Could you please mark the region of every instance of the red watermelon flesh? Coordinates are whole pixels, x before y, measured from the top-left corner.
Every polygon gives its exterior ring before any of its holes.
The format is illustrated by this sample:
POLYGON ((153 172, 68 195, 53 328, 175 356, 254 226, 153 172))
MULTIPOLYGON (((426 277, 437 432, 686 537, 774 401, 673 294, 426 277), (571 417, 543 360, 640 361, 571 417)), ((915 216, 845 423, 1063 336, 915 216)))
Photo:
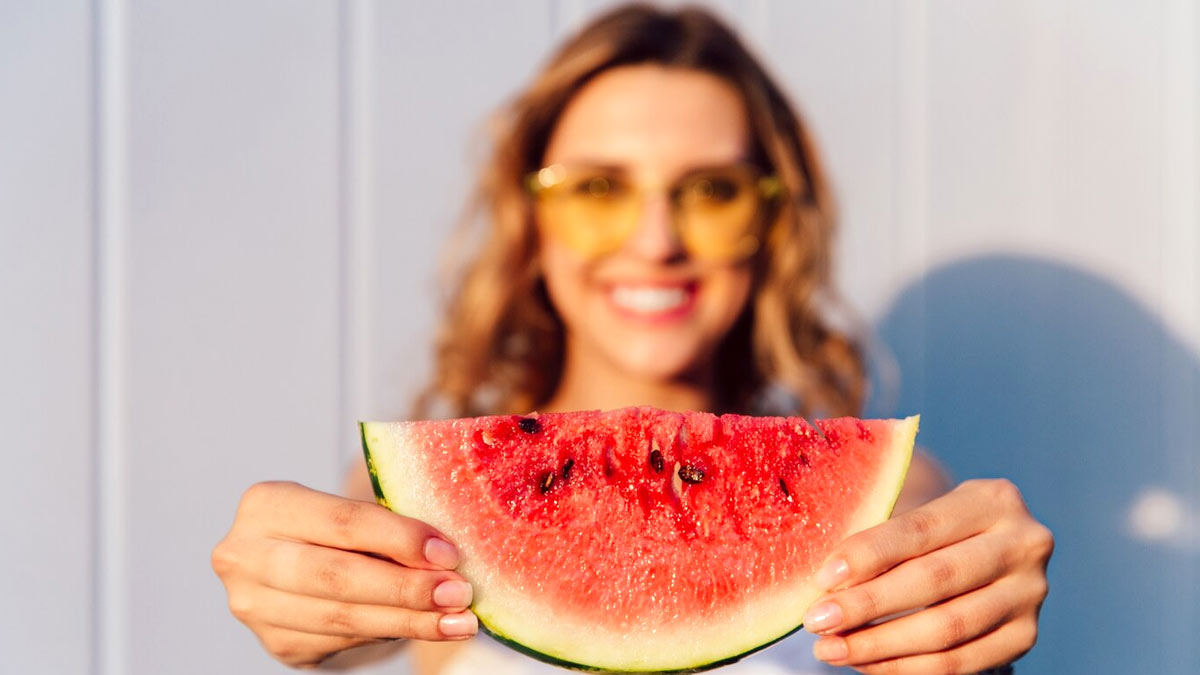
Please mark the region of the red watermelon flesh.
POLYGON ((489 631, 521 650, 548 661, 591 669, 646 672, 702 669, 733 660, 796 630, 807 606, 823 592, 808 581, 833 547, 847 536, 886 519, 898 495, 910 457, 918 420, 823 420, 815 428, 802 419, 668 412, 650 408, 632 408, 605 413, 587 412, 363 425, 364 445, 379 501, 399 512, 428 522, 450 536, 464 556, 460 570, 475 586, 474 610, 489 631))

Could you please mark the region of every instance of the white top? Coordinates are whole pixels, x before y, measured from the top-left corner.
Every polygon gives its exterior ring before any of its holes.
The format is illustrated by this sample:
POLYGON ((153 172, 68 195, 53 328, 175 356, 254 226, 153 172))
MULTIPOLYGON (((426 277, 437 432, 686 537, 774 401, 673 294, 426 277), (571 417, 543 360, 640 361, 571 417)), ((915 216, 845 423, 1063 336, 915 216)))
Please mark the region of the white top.
MULTIPOLYGON (((827 675, 844 671, 839 668, 834 668, 818 661, 812 655, 812 645, 816 637, 802 630, 776 644, 717 671, 722 675, 827 675)), ((492 675, 561 675, 570 672, 535 660, 499 644, 483 633, 468 641, 444 671, 445 675, 478 675, 483 672, 492 675)))

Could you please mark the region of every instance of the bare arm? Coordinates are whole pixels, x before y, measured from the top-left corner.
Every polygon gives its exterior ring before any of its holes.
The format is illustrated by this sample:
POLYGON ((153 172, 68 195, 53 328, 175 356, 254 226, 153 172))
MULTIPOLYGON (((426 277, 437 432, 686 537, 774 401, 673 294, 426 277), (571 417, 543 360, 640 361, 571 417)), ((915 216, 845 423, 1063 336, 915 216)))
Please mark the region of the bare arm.
POLYGON ((929 454, 918 447, 914 452, 905 483, 903 487, 894 511, 897 515, 911 510, 948 492, 952 486, 949 477, 943 467, 929 454))

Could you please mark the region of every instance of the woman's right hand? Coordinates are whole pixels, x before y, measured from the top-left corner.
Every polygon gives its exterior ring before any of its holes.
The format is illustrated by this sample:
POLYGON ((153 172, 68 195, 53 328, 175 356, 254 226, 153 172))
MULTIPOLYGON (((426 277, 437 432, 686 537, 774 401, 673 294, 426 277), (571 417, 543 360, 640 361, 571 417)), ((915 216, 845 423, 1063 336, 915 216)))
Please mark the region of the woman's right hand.
POLYGON ((399 515, 373 503, 341 498, 293 483, 266 482, 253 485, 243 495, 232 528, 212 552, 212 567, 226 587, 231 613, 254 632, 271 655, 291 667, 312 667, 341 650, 369 643, 404 638, 427 640, 467 639, 477 631, 477 619, 468 609, 472 587, 452 570, 458 565, 458 552, 441 533, 425 523, 399 515))

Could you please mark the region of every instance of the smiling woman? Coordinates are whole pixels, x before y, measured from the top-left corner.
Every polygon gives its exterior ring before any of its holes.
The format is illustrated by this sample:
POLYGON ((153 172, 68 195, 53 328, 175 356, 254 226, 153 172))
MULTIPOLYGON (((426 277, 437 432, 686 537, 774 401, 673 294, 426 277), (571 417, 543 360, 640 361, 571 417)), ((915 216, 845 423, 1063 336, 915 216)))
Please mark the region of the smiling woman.
POLYGON ((815 414, 852 414, 862 409, 864 369, 856 341, 828 326, 822 311, 838 303, 831 285, 832 199, 814 146, 803 123, 774 82, 728 28, 700 9, 669 13, 631 7, 597 19, 565 45, 533 83, 500 117, 495 152, 480 189, 487 219, 478 256, 466 267, 441 331, 435 377, 415 410, 420 417, 435 411, 466 415, 577 407, 576 392, 586 384, 591 407, 611 407, 633 400, 677 408, 815 414), (615 375, 622 363, 654 376, 651 387, 615 375))
MULTIPOLYGON (((433 380, 416 407, 417 417, 605 409, 636 405, 718 412, 853 415, 860 411, 865 384, 857 341, 829 326, 823 313, 834 301, 829 263, 834 224, 828 191, 812 142, 781 92, 726 26, 701 10, 662 11, 634 5, 600 17, 567 43, 507 112, 480 190, 487 217, 476 258, 468 263, 442 325, 433 380)), ((805 628, 822 636, 811 649, 821 660, 871 673, 972 673, 1012 661, 1033 646, 1052 538, 1029 514, 1017 489, 1006 481, 969 481, 947 494, 936 465, 918 457, 900 499, 901 516, 842 541, 816 577, 826 594, 804 614, 805 628)), ((477 631, 470 585, 457 573, 458 551, 442 532, 371 504, 324 495, 296 485, 260 484, 247 492, 231 532, 212 554, 235 615, 255 631, 271 654, 291 665, 314 665, 341 651, 386 638, 411 638, 420 673, 494 671, 500 656, 483 641, 461 642, 477 631)), ((816 667, 811 658, 783 647, 738 666, 798 672, 816 667)), ((371 499, 365 470, 352 475, 349 495, 371 499)), ((516 661, 516 673, 536 670, 532 662, 516 661)))
MULTIPOLYGON (((706 167, 734 167, 746 157, 749 136, 742 103, 735 89, 713 74, 643 64, 609 70, 587 84, 564 110, 545 153, 544 162, 562 166, 609 167, 595 175, 610 186, 607 194, 586 196, 589 201, 617 201, 614 190, 640 194, 641 199, 625 198, 627 213, 598 218, 600 214, 559 212, 544 207, 536 213, 545 236, 539 260, 546 289, 566 328, 566 369, 554 397, 543 405, 553 409, 575 409, 574 401, 586 388, 603 409, 621 404, 630 374, 646 379, 704 382, 710 378, 711 357, 746 305, 751 285, 751 268, 744 255, 728 260, 706 260, 693 254, 694 246, 684 244, 685 213, 697 209, 698 194, 682 195, 680 188, 637 190, 634 185, 666 186, 706 167), (588 255, 569 245, 579 237, 558 235, 571 228, 592 232, 605 229, 625 230, 611 254, 588 255), (627 177, 628 186, 604 175, 627 177)), ((738 234, 749 229, 756 210, 746 211, 725 229, 738 234)), ((678 400, 674 407, 703 409, 710 402, 678 400)))

